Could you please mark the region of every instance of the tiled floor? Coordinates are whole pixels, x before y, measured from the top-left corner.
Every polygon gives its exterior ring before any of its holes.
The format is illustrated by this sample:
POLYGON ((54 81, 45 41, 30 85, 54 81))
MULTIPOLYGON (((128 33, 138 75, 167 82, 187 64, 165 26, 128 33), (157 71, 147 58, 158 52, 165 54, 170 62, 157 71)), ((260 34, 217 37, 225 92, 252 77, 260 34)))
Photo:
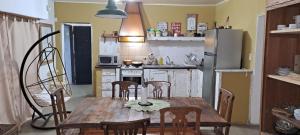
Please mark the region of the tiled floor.
MULTIPOLYGON (((69 110, 73 110, 76 105, 85 97, 92 96, 92 86, 90 85, 79 85, 75 86, 72 86, 73 95, 72 96, 71 100, 67 103, 67 107, 69 110)), ((232 126, 230 131, 230 135, 259 135, 258 127, 248 126, 232 126)), ((56 134, 55 130, 39 130, 35 129, 30 126, 30 121, 28 122, 22 126, 20 135, 54 135, 56 134)), ((50 111, 51 110, 50 108, 46 108, 45 111, 46 112, 50 111)))

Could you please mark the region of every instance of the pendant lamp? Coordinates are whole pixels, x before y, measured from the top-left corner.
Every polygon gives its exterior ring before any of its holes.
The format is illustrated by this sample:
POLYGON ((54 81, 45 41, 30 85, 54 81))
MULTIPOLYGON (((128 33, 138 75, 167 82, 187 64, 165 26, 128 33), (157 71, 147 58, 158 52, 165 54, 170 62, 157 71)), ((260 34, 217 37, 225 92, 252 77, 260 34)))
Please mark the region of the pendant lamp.
POLYGON ((126 18, 128 17, 126 16, 128 16, 126 12, 117 8, 116 3, 115 4, 114 0, 108 0, 108 2, 105 9, 101 10, 99 10, 95 16, 103 18, 121 19, 126 18))

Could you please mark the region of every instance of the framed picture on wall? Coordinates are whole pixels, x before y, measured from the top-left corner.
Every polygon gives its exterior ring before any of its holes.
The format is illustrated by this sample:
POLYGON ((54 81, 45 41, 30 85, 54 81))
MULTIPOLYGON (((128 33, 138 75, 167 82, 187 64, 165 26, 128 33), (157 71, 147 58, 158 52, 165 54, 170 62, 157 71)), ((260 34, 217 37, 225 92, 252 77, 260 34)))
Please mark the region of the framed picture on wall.
MULTIPOLYGON (((43 54, 41 56, 40 60, 41 62, 46 64, 47 60, 46 62, 47 59, 49 63, 52 63, 53 61, 53 57, 51 56, 53 56, 51 52, 52 50, 53 49, 48 47, 54 46, 53 36, 52 36, 48 38, 43 40, 40 45, 39 48, 39 52, 43 52, 43 54)), ((41 38, 46 35, 53 32, 53 29, 51 24, 46 24, 42 23, 41 25, 40 23, 39 32, 39 38, 41 38)))

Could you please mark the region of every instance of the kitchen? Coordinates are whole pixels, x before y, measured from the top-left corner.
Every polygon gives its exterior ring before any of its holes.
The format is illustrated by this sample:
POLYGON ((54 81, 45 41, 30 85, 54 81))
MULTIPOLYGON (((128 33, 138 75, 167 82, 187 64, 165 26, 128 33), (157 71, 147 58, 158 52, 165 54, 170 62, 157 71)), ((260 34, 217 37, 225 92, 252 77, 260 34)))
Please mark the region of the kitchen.
MULTIPOLYGON (((135 87, 129 87, 129 97, 131 102, 124 103, 125 107, 134 101, 134 96, 139 100, 145 100, 145 97, 156 98, 152 91, 156 89, 163 89, 161 97, 169 97, 166 101, 174 105, 192 104, 196 103, 201 106, 209 104, 208 110, 204 110, 200 120, 201 126, 209 126, 218 122, 209 120, 210 117, 217 116, 215 112, 219 107, 219 93, 226 89, 234 95, 231 119, 220 123, 220 127, 230 127, 230 134, 265 134, 265 132, 273 133, 278 130, 272 128, 277 118, 282 116, 273 108, 287 103, 294 104, 298 103, 295 97, 298 92, 281 93, 279 89, 295 89, 299 87, 288 84, 282 84, 278 79, 289 83, 289 77, 272 75, 279 67, 286 71, 286 67, 293 68, 297 50, 295 45, 298 40, 297 34, 279 35, 283 32, 274 29, 296 29, 294 25, 298 11, 297 0, 279 2, 255 0, 251 1, 233 0, 188 0, 184 1, 156 0, 90 0, 86 1, 80 0, 45 0, 48 4, 31 9, 47 11, 38 16, 37 11, 29 10, 23 14, 24 8, 17 8, 8 2, 1 3, 0 10, 4 14, 3 18, 9 18, 14 21, 27 22, 37 26, 50 28, 52 32, 58 31, 51 40, 56 50, 61 53, 49 61, 53 63, 49 72, 39 71, 40 76, 53 78, 52 71, 68 76, 54 80, 54 84, 62 78, 62 84, 68 84, 72 89, 73 95, 67 91, 68 98, 66 104, 68 109, 75 110, 70 114, 73 119, 76 113, 81 118, 96 123, 103 120, 109 120, 111 114, 105 112, 121 108, 106 108, 111 105, 124 106, 111 100, 123 88, 118 86, 113 87, 116 82, 133 82, 135 87), (103 10, 112 7, 125 12, 127 17, 121 17, 117 19, 103 18, 103 10), (80 49, 66 48, 71 44, 75 44, 80 41, 89 46, 80 49), (287 50, 280 54, 279 50, 286 50, 282 47, 272 48, 271 43, 276 45, 285 41, 288 45, 287 50), (167 86, 157 87, 149 85, 151 81, 158 81, 167 82, 167 86), (80 36, 76 35, 75 29, 85 27, 87 31, 80 36), (74 51, 81 52, 82 54, 67 56, 74 51), (84 115, 78 114, 86 114, 97 119, 86 119, 84 115), (282 19, 276 20, 275 14, 279 14, 282 19), (286 95, 282 100, 277 97, 280 95, 286 95), (275 19, 274 23, 267 19, 271 17, 275 19), (83 110, 75 107, 80 103, 83 110), (25 18, 29 17, 29 21, 22 21, 25 18), (271 34, 266 34, 264 30, 270 31, 271 34), (37 25, 44 22, 49 25, 37 25), (66 32, 66 26, 70 28, 66 32), (280 59, 276 61, 272 57, 280 59), (56 61, 62 58, 62 62, 56 61), (93 110, 99 114, 93 114, 93 110), (207 112, 213 112, 209 116, 207 112), (72 72, 77 68, 77 72, 72 72), (272 93, 273 88, 276 92, 272 93)), ((33 123, 39 118, 32 117, 32 121, 19 125, 22 134, 48 133, 53 135, 55 130, 36 130, 33 123)), ((14 57, 22 68, 21 62, 28 48, 24 47, 20 54, 14 57)), ((142 119, 147 118, 140 113, 133 113, 128 117, 142 119)), ((159 122, 151 118, 150 131, 154 130, 159 122)), ((25 122, 20 120, 3 119, 4 123, 25 122)), ((45 117, 28 104, 34 111, 33 116, 45 117)), ((50 93, 44 93, 48 99, 47 105, 51 106, 50 93)), ((40 32, 36 38, 31 38, 30 43, 41 37, 40 32)), ((8 109, 2 109, 5 115, 12 111, 8 109)), ((126 114, 129 108, 119 110, 126 114)), ((92 133, 97 131, 87 129, 86 133, 92 133)), ((7 25, 7 27, 14 27, 18 25, 7 25)), ((36 2, 33 6, 43 3, 36 2)), ((15 95, 22 96, 22 92, 15 95)), ((156 118, 158 114, 151 114, 156 118)), ((8 102, 13 104, 13 99, 8 102)), ((38 28, 37 32, 43 30, 38 28)), ((29 40, 24 42, 29 44, 29 40)), ((44 62, 43 71, 46 64, 44 62)), ((53 85, 49 83, 49 88, 53 85)))

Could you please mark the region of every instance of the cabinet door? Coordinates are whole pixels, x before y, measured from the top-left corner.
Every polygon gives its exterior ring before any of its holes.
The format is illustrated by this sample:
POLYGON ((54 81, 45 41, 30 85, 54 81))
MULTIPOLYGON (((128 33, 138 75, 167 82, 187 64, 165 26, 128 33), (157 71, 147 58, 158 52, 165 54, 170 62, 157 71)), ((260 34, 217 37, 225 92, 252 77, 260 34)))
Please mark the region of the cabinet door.
POLYGON ((172 93, 173 97, 188 97, 190 96, 191 88, 191 70, 174 70, 175 83, 174 86, 175 84, 175 89, 172 89, 172 93))
POLYGON ((202 97, 202 88, 203 76, 203 72, 199 70, 192 70, 192 78, 191 95, 189 96, 194 97, 202 97))
MULTIPOLYGON (((169 83, 169 78, 170 78, 168 74, 170 72, 167 70, 152 69, 150 70, 144 70, 144 75, 145 81, 168 81, 169 83)), ((152 92, 154 87, 150 85, 147 87, 148 93, 148 97, 153 97, 153 93, 152 92)), ((162 96, 164 97, 167 97, 167 87, 164 86, 163 88, 162 86, 163 92, 162 96)))
POLYGON ((162 70, 156 69, 158 70, 152 69, 154 70, 150 70, 150 74, 149 77, 150 75, 150 80, 148 81, 168 81, 168 70, 162 70))

